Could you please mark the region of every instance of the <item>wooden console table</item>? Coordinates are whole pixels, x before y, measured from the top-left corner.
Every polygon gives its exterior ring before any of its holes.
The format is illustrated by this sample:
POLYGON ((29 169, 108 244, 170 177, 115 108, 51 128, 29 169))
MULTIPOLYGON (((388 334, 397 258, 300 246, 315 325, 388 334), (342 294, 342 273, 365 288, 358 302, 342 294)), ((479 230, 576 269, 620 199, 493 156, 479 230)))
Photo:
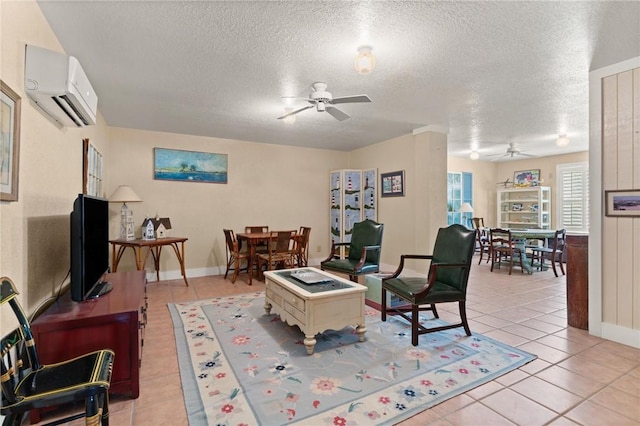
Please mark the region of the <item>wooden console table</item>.
MULTIPOLYGON (((147 307, 145 274, 142 270, 107 274, 106 278, 113 286, 111 291, 100 297, 82 302, 73 302, 67 290, 61 297, 32 322, 32 329, 41 363, 51 364, 75 357, 93 351, 108 348, 114 350, 115 354, 110 393, 121 394, 131 394, 133 399, 139 396, 139 375, 147 307)), ((31 423, 40 422, 40 412, 34 409, 31 413, 31 423)))
POLYGON ((184 244, 188 238, 180 237, 167 237, 153 240, 144 240, 140 239, 130 240, 120 239, 110 240, 112 247, 112 268, 113 272, 117 272, 117 267, 124 252, 127 248, 131 248, 134 252, 135 261, 138 270, 143 270, 150 253, 152 255, 156 272, 158 282, 159 280, 160 258, 163 246, 171 246, 173 249, 179 262, 182 275, 186 285, 188 285, 185 269, 184 244), (143 258, 143 247, 145 253, 143 258))

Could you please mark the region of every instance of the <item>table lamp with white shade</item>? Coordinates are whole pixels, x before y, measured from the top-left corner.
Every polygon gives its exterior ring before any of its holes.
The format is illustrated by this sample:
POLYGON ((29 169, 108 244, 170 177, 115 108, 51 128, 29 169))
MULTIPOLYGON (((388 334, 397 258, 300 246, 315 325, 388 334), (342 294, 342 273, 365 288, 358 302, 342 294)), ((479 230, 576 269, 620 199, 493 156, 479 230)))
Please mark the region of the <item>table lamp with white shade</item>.
POLYGON ((467 217, 464 213, 473 213, 473 207, 467 201, 460 206, 458 212, 463 213, 462 217, 464 226, 468 227, 468 223, 469 219, 467 217))
POLYGON ((126 185, 119 185, 108 199, 109 202, 122 202, 123 204, 121 210, 121 218, 120 233, 119 235, 120 239, 131 240, 135 239, 133 216, 133 212, 128 207, 126 203, 131 202, 141 202, 142 200, 133 190, 132 188, 126 185))

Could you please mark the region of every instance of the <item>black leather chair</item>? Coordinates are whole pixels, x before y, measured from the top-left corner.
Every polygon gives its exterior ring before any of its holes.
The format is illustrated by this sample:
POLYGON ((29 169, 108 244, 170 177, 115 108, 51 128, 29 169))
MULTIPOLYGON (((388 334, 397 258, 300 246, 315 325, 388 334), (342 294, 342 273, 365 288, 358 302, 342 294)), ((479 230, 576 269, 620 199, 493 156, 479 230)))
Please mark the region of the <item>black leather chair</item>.
POLYGON ((0 414, 4 416, 3 426, 20 426, 31 410, 57 406, 75 402, 84 401, 85 411, 48 424, 59 424, 84 417, 86 425, 98 425, 109 426, 108 396, 115 352, 107 349, 95 351, 73 359, 49 365, 42 365, 39 360, 29 322, 17 299, 18 293, 12 281, 4 276, 0 281, 0 307, 8 303, 17 318, 18 327, 0 340, 0 355, 2 402, 0 414))
POLYGON ((382 321, 386 321, 388 313, 400 315, 411 323, 412 331, 412 346, 418 346, 418 335, 460 327, 463 327, 467 335, 471 335, 466 316, 466 296, 468 280, 475 243, 476 232, 458 224, 454 224, 446 228, 441 228, 437 235, 432 255, 402 255, 397 269, 391 276, 382 279, 381 316, 382 321), (439 318, 435 304, 445 302, 458 302, 461 322, 456 324, 427 328, 421 324, 419 318, 420 312, 428 310, 432 311, 435 318, 439 318), (406 259, 419 259, 431 261, 427 277, 403 277, 402 273, 406 259), (387 292, 391 292, 411 305, 402 305, 392 308, 387 306, 387 292))
POLYGON ((331 253, 328 258, 321 262, 321 269, 327 271, 348 274, 351 281, 357 282, 359 275, 379 272, 379 268, 381 252, 381 247, 384 225, 368 219, 354 224, 351 236, 351 242, 346 242, 332 243, 331 253), (342 246, 348 246, 348 253, 344 259, 335 258, 336 249, 342 246))

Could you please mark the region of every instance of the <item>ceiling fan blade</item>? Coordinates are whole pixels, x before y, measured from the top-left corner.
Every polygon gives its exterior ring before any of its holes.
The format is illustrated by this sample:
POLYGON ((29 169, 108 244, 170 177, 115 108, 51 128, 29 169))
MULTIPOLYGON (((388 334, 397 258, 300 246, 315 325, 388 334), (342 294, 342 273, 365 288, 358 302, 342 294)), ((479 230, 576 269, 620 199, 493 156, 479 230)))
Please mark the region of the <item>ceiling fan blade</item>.
POLYGON ((313 108, 314 106, 315 105, 311 105, 304 107, 294 111, 288 113, 282 116, 278 117, 278 119, 283 119, 287 117, 298 113, 307 109, 313 108))
POLYGON ((340 121, 343 121, 349 119, 350 117, 349 115, 334 107, 330 106, 326 106, 326 112, 327 112, 335 118, 340 121))
POLYGON ((346 96, 335 98, 330 102, 333 104, 350 103, 354 103, 371 102, 371 99, 366 95, 354 95, 350 96, 346 96))
POLYGON ((537 157, 536 155, 528 154, 521 152, 517 154, 523 156, 528 157, 537 157))

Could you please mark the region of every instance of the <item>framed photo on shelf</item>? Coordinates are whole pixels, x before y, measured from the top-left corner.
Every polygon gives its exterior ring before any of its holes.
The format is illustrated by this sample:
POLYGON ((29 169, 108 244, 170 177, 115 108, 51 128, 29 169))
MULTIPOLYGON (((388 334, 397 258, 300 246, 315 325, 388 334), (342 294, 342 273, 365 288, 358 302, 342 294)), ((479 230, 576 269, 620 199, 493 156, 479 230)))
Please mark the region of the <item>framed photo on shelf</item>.
POLYGON ((3 118, 0 121, 0 149, 2 154, 0 164, 0 200, 5 201, 18 201, 18 183, 21 111, 21 97, 6 84, 0 80, 0 116, 3 118))
POLYGON ((381 173, 381 197, 393 197, 404 196, 405 186, 404 174, 404 170, 400 171, 385 173, 381 173))
POLYGON ((514 172, 514 187, 535 187, 539 186, 540 176, 540 169, 534 169, 532 170, 528 170, 518 171, 514 172))
POLYGON ((633 190, 605 190, 605 215, 609 217, 640 217, 640 189, 633 190))

